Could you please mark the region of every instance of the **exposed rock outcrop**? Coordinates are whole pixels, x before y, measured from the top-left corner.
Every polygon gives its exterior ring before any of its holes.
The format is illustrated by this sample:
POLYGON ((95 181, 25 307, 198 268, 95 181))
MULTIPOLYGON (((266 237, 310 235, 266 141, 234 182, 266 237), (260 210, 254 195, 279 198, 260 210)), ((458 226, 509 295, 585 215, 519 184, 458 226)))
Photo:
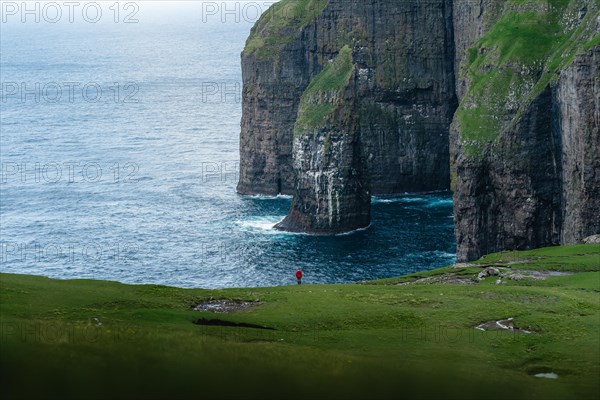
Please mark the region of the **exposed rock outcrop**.
POLYGON ((418 1, 375 0, 355 1, 340 0, 318 1, 283 0, 272 7, 254 27, 242 56, 242 71, 244 84, 242 126, 240 144, 241 153, 238 192, 244 194, 293 194, 294 181, 292 151, 294 125, 301 96, 307 86, 345 44, 351 47, 358 74, 359 119, 362 149, 365 158, 371 187, 374 194, 440 190, 449 188, 448 128, 456 105, 454 90, 454 61, 452 39, 452 9, 450 0, 418 1))
POLYGON ((587 244, 600 244, 600 234, 595 234, 597 235, 593 235, 583 238, 582 243, 587 244))
POLYGON ((283 0, 270 7, 253 27, 243 52, 241 62, 243 83, 240 146, 240 176, 236 191, 242 194, 261 194, 265 195, 292 194, 294 185, 292 161, 293 129, 301 95, 312 79, 322 69, 323 61, 332 57, 331 50, 324 48, 317 32, 327 31, 322 26, 323 19, 319 17, 328 0, 297 1, 293 0, 283 0))
POLYGON ((370 195, 366 170, 360 139, 360 128, 358 124, 358 110, 356 92, 356 69, 353 63, 351 49, 345 45, 336 59, 329 64, 313 81, 302 96, 294 131, 293 158, 294 171, 297 176, 295 194, 289 214, 276 228, 290 231, 326 234, 337 233, 368 226, 370 222, 370 195))
MULTIPOLYGON (((558 83, 554 89, 554 107, 555 129, 560 130, 562 157, 562 226, 560 238, 560 244, 575 244, 583 238, 600 232, 600 44, 576 57, 572 65, 561 73, 558 83)), ((598 20, 598 27, 600 32, 600 20, 598 20)))
POLYGON ((502 140, 484 155, 471 156, 460 153, 456 162, 457 168, 454 198, 455 206, 455 232, 457 240, 459 262, 476 259, 485 254, 502 249, 524 249, 558 243, 561 220, 560 200, 560 160, 556 145, 559 139, 551 127, 551 119, 547 116, 552 107, 551 91, 547 88, 537 99, 528 105, 522 118, 510 129, 503 133, 502 140))

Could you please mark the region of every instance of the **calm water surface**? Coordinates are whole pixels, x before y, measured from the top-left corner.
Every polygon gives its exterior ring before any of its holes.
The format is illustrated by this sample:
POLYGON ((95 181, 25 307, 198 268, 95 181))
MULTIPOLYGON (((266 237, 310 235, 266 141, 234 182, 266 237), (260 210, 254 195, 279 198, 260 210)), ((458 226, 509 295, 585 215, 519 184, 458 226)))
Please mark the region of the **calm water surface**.
POLYGON ((348 235, 317 237, 277 232, 271 227, 286 215, 291 199, 246 197, 236 195, 241 84, 240 53, 253 22, 250 18, 205 18, 198 3, 184 2, 166 12, 158 12, 140 1, 138 24, 111 23, 4 23, 1 27, 0 61, 2 86, 1 135, 2 177, 0 199, 3 272, 35 274, 59 278, 87 278, 208 288, 294 284, 294 270, 303 267, 306 283, 338 283, 387 277, 446 265, 454 261, 452 202, 450 193, 374 198, 371 228, 348 235))

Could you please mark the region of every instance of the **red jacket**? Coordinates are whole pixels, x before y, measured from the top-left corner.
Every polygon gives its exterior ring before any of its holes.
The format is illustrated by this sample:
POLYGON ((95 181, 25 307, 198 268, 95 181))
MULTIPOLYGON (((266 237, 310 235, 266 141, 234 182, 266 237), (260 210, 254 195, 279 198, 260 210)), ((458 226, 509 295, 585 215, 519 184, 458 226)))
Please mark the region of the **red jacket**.
POLYGON ((302 277, 302 272, 300 269, 296 271, 296 277, 297 279, 301 279, 302 277))

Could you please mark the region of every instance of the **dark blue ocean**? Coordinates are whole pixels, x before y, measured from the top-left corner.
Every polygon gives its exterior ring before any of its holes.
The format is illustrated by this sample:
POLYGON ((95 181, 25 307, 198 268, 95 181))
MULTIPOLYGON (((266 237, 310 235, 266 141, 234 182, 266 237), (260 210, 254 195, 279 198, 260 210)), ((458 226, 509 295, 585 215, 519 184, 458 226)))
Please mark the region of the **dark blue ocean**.
POLYGON ((180 2, 166 6, 154 2, 116 3, 112 1, 100 3, 101 19, 91 7, 82 12, 85 2, 69 16, 66 8, 56 10, 49 6, 23 16, 23 10, 4 9, 0 26, 1 136, 0 230, 2 245, 1 272, 43 275, 56 278, 85 278, 209 288, 263 286, 293 284, 295 268, 303 267, 306 283, 341 283, 388 277, 447 265, 455 261, 451 194, 445 193, 373 199, 372 224, 367 230, 328 238, 277 232, 271 227, 286 215, 291 198, 244 197, 236 194, 241 106, 240 52, 256 18, 256 7, 243 2, 229 3, 229 10, 218 10, 222 3, 180 2))

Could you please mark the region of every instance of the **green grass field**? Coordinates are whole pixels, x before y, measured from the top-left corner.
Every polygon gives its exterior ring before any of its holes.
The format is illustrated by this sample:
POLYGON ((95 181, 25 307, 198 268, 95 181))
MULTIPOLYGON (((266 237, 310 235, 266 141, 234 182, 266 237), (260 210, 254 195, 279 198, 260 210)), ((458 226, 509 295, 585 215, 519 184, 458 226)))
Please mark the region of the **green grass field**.
POLYGON ((600 245, 578 245, 492 255, 464 268, 445 268, 393 279, 344 285, 317 285, 217 290, 183 289, 153 285, 127 285, 114 282, 83 280, 56 280, 36 276, 0 274, 1 377, 0 390, 1 398, 183 398, 190 399, 233 398, 356 398, 597 399, 600 394, 600 245), (570 272, 563 276, 549 276, 544 280, 524 279, 497 285, 491 276, 476 284, 425 283, 416 279, 454 274, 468 280, 475 277, 488 264, 510 269, 570 272), (195 312, 192 307, 210 299, 260 300, 256 307, 232 313, 195 312), (536 332, 481 331, 474 328, 480 323, 514 317, 514 326, 536 332), (274 329, 194 325, 198 318, 250 323, 274 329), (543 379, 532 375, 542 372, 558 373, 558 379, 543 379))

